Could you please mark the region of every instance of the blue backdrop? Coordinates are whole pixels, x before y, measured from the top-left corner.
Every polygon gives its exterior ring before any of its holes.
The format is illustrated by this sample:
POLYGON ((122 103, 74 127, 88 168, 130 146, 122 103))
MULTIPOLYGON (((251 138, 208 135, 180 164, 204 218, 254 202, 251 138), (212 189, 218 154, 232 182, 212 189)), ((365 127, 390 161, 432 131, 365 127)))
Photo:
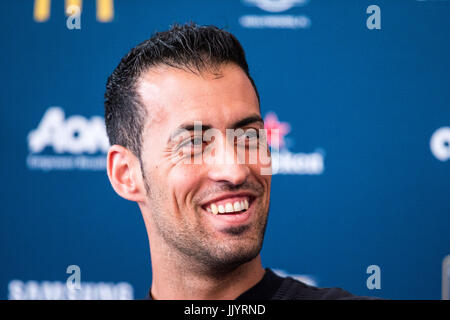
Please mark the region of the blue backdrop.
POLYGON ((239 38, 246 51, 251 71, 261 94, 262 111, 275 126, 290 129, 284 137, 285 145, 280 163, 280 173, 273 177, 270 217, 262 254, 264 265, 292 275, 299 275, 321 287, 338 286, 360 295, 372 295, 393 299, 441 299, 441 263, 450 252, 450 1, 323 1, 288 0, 106 1, 83 1, 79 30, 76 18, 65 15, 65 1, 30 1, 4 1, 0 3, 1 70, 0 85, 0 131, 2 151, 0 170, 3 183, 0 195, 1 202, 0 299, 63 298, 144 298, 151 282, 150 256, 145 228, 137 205, 116 195, 109 183, 104 167, 106 145, 103 124, 103 97, 106 80, 123 55, 155 31, 167 29, 172 23, 192 21, 226 28, 239 38), (65 288, 69 265, 78 265, 81 271, 82 290, 69 294, 65 288), (369 265, 380 266, 381 288, 369 290, 366 283, 369 265), (365 10, 371 5, 378 5, 380 16, 372 16, 365 10), (367 28, 379 22, 381 29, 367 28))

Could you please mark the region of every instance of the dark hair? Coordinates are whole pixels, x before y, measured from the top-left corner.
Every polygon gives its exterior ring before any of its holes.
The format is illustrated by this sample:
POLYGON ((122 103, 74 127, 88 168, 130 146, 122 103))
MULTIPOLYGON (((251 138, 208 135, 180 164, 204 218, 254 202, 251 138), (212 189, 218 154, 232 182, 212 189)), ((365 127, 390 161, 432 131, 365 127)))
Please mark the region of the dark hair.
POLYGON ((259 96, 253 80, 249 74, 249 70, 244 51, 238 40, 230 33, 213 26, 200 26, 193 23, 182 25, 173 25, 170 30, 156 33, 149 39, 134 47, 129 53, 124 56, 119 64, 108 79, 105 94, 105 120, 108 137, 111 145, 116 144, 126 147, 140 159, 143 126, 147 113, 136 90, 136 85, 142 73, 154 66, 163 65, 184 69, 195 73, 225 63, 231 62, 237 64, 246 73, 254 88, 259 102, 259 96))

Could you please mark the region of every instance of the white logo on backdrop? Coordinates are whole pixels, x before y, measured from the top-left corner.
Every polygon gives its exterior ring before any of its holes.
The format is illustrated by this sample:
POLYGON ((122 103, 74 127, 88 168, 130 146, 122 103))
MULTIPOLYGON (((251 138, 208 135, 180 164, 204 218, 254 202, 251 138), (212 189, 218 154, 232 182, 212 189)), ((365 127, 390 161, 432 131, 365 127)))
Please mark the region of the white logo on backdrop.
POLYGON ((267 132, 268 142, 272 141, 272 130, 277 130, 278 135, 276 136, 278 139, 277 145, 281 147, 278 156, 272 155, 274 174, 310 175, 319 175, 323 173, 324 169, 324 156, 325 152, 323 150, 319 149, 311 153, 292 153, 287 147, 285 141, 285 137, 290 131, 291 127, 289 123, 279 121, 277 116, 273 111, 266 114, 264 121, 264 127, 267 132))
POLYGON ((132 285, 126 282, 114 283, 96 282, 98 283, 88 282, 81 282, 80 289, 78 290, 72 290, 67 286, 65 282, 57 281, 33 281, 11 280, 8 285, 8 299, 11 300, 130 300, 134 299, 134 291, 132 285))
POLYGON ((309 0, 243 0, 243 2, 247 4, 256 6, 263 10, 270 12, 281 12, 286 11, 292 8, 292 7, 306 4, 309 0))
POLYGON ((245 28, 261 29, 265 28, 278 29, 308 29, 311 25, 311 21, 308 16, 304 15, 280 14, 280 13, 288 10, 296 6, 304 5, 310 1, 307 0, 242 0, 243 3, 247 5, 253 5, 271 14, 257 15, 245 15, 240 17, 239 20, 240 25, 245 28))
POLYGON ((64 109, 57 107, 50 107, 45 113, 37 128, 29 133, 28 138, 28 145, 30 153, 27 158, 27 164, 29 169, 34 169, 47 171, 54 170, 104 170, 106 167, 106 153, 109 147, 109 142, 106 133, 104 119, 98 116, 94 116, 89 119, 79 115, 74 115, 65 119, 64 109), (42 154, 47 148, 51 153, 42 154))
POLYGON ((437 159, 441 161, 445 161, 450 160, 450 127, 441 127, 434 132, 430 140, 430 148, 432 153, 437 159))

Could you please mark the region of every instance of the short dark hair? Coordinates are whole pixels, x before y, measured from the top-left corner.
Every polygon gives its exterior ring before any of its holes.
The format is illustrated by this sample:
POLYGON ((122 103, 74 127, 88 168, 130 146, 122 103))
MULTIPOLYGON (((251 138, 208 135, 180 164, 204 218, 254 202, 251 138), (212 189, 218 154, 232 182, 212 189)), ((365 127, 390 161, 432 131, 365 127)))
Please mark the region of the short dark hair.
POLYGON ((254 88, 259 102, 259 95, 254 82, 249 73, 249 68, 245 57, 245 53, 239 41, 230 33, 214 26, 200 26, 193 23, 182 25, 175 24, 167 31, 155 33, 151 38, 138 45, 123 57, 119 64, 109 77, 107 82, 105 96, 105 120, 107 133, 111 145, 116 144, 126 147, 141 160, 141 149, 143 125, 147 115, 144 107, 137 92, 137 83, 141 75, 151 67, 161 65, 165 65, 190 71, 195 73, 200 72, 210 67, 219 66, 224 63, 235 63, 246 73, 254 88))

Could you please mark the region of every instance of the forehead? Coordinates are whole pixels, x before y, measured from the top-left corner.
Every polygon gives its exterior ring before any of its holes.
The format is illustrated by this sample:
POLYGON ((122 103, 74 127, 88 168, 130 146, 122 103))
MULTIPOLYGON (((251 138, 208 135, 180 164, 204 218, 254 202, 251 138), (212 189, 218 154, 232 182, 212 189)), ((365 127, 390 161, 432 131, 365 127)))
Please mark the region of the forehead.
POLYGON ((254 89, 248 77, 240 67, 234 64, 225 64, 212 71, 205 71, 199 74, 166 66, 159 66, 151 69, 144 73, 138 83, 137 90, 142 103, 146 109, 148 117, 144 127, 157 130, 162 134, 173 129, 178 125, 189 121, 201 121, 217 128, 225 127, 249 115, 259 114, 259 103, 254 89))

